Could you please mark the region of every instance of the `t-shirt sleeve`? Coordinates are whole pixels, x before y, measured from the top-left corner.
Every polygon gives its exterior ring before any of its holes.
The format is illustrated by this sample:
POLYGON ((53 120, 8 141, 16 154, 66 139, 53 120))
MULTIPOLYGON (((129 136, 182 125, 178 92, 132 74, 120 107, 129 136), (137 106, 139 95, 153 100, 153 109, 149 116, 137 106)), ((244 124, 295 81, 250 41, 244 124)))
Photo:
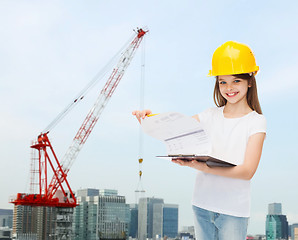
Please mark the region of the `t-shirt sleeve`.
POLYGON ((258 114, 253 119, 250 125, 250 127, 249 136, 250 136, 257 133, 266 133, 267 126, 266 117, 265 119, 264 115, 258 114))
POLYGON ((208 120, 210 117, 212 113, 213 110, 214 112, 213 108, 208 108, 210 109, 207 109, 204 111, 196 115, 199 117, 200 122, 205 123, 203 122, 208 122, 208 120))

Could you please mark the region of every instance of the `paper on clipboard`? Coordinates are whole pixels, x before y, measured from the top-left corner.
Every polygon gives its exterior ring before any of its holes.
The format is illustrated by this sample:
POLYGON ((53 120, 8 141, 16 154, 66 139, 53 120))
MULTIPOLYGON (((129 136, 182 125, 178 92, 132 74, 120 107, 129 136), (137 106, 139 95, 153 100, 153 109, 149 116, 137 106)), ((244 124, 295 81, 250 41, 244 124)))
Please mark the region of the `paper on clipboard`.
POLYGON ((193 118, 176 112, 169 112, 167 113, 163 113, 150 117, 146 117, 142 122, 142 127, 144 132, 149 135, 157 139, 164 141, 166 145, 168 155, 182 154, 183 155, 209 155, 211 151, 211 144, 207 135, 200 122, 193 118))

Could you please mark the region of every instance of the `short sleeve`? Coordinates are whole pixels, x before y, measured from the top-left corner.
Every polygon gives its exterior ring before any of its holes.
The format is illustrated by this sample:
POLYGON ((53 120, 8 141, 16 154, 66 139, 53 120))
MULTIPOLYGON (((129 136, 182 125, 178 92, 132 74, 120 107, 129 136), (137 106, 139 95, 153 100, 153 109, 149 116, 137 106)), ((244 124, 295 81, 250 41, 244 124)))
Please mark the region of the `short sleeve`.
POLYGON ((250 125, 249 136, 250 136, 257 133, 266 133, 267 125, 266 118, 261 114, 256 114, 250 123, 250 125))
POLYGON ((203 122, 208 122, 208 121, 212 115, 215 109, 213 108, 209 108, 204 111, 196 115, 199 117, 200 122, 205 123, 203 122))

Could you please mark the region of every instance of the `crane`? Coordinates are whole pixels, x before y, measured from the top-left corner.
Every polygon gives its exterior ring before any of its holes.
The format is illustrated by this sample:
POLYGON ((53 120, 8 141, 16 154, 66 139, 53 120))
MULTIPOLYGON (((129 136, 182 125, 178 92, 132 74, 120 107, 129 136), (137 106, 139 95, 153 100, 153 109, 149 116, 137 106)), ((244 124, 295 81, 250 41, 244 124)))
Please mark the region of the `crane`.
POLYGON ((31 148, 38 150, 38 160, 39 168, 38 172, 39 178, 39 194, 34 194, 18 193, 15 199, 10 202, 16 205, 38 206, 57 207, 72 208, 77 206, 76 198, 67 179, 67 176, 73 163, 89 136, 97 122, 101 114, 119 83, 131 61, 145 34, 148 32, 141 28, 137 30, 136 35, 130 44, 122 54, 118 62, 101 91, 97 99, 79 129, 61 162, 59 161, 50 141, 48 135, 49 131, 45 131, 38 135, 37 140, 32 144, 31 148), (48 183, 48 169, 53 170, 53 175, 51 181, 48 183))

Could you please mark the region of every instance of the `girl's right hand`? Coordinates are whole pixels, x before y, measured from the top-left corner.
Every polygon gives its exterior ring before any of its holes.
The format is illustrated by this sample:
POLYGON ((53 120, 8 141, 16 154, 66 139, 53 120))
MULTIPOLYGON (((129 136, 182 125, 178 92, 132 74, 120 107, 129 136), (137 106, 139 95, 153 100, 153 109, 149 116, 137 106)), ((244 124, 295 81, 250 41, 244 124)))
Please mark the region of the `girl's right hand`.
POLYGON ((148 115, 152 114, 152 111, 149 109, 145 109, 147 110, 141 110, 143 111, 137 110, 133 111, 132 114, 135 115, 139 122, 140 124, 142 119, 143 119, 148 115))

